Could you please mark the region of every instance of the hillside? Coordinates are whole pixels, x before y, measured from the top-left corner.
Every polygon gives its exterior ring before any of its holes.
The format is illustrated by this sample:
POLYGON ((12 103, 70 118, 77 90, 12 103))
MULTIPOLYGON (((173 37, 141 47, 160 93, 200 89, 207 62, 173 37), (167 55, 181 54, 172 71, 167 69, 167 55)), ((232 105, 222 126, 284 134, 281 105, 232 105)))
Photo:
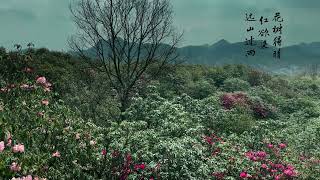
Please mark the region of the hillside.
MULTIPOLYGON (((306 76, 292 77, 271 75, 243 65, 208 66, 200 65, 182 65, 166 71, 160 76, 147 83, 141 79, 135 89, 130 106, 123 114, 125 119, 119 120, 119 100, 107 81, 104 73, 92 68, 89 63, 60 52, 51 52, 45 49, 31 50, 24 53, 1 51, 0 72, 0 177, 7 179, 15 178, 80 179, 257 179, 320 179, 320 141, 319 137, 320 119, 320 78, 306 76)), ((230 45, 222 41, 212 49, 230 45)))

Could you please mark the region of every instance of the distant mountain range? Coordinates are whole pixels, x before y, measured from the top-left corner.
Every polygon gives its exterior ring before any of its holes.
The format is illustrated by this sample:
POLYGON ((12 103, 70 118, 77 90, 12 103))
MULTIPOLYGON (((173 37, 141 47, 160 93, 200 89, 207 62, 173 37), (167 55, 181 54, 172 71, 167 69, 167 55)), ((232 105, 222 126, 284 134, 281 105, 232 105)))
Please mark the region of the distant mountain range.
POLYGON ((306 66, 320 64, 320 42, 316 42, 308 44, 302 43, 298 45, 294 45, 281 48, 280 55, 280 59, 273 58, 273 52, 278 49, 273 46, 267 45, 268 48, 264 49, 261 49, 262 41, 254 41, 255 46, 251 46, 245 45, 245 42, 230 43, 223 39, 212 45, 194 46, 188 46, 177 49, 181 58, 185 59, 185 63, 196 64, 216 65, 231 64, 244 64, 248 65, 265 70, 275 72, 284 73, 286 74, 292 71, 300 71, 304 70, 306 66), (246 56, 246 51, 253 48, 256 50, 255 56, 246 56))
MULTIPOLYGON (((320 42, 314 42, 309 44, 303 43, 296 45, 289 46, 281 48, 280 60, 273 57, 273 52, 278 49, 268 44, 266 49, 261 49, 262 41, 253 41, 254 46, 245 45, 245 42, 230 43, 223 39, 211 45, 191 46, 187 46, 176 49, 179 54, 179 58, 188 64, 216 65, 233 64, 243 64, 253 66, 253 67, 272 72, 288 74, 304 71, 309 66, 320 64, 320 42), (255 56, 246 56, 246 51, 253 48, 254 48, 256 52, 255 56)), ((86 51, 93 57, 93 49, 91 48, 86 51)), ((164 49, 167 45, 163 44, 164 49)))

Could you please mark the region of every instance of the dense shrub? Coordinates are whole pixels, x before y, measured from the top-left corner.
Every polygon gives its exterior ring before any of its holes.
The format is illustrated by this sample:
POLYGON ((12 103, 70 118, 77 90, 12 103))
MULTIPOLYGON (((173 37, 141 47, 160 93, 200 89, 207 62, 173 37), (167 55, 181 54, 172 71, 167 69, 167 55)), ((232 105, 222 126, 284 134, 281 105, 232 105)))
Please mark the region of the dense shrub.
POLYGON ((223 67, 181 66, 174 72, 166 73, 150 82, 140 80, 133 93, 131 106, 122 114, 125 119, 120 122, 117 95, 110 88, 104 74, 67 54, 42 49, 29 51, 25 54, 1 52, 0 75, 0 178, 7 179, 15 178, 34 179, 40 178, 55 179, 227 179, 319 179, 320 169, 319 101, 317 97, 317 81, 280 77, 273 77, 243 66, 228 65, 223 67), (244 92, 234 92, 240 90, 244 92))
POLYGON ((222 106, 226 109, 230 109, 236 106, 244 107, 249 105, 249 100, 246 94, 241 92, 237 92, 239 93, 227 93, 222 95, 221 98, 221 102, 222 106))
POLYGON ((192 97, 198 99, 202 99, 207 97, 211 95, 216 91, 216 87, 212 84, 205 80, 201 80, 199 81, 193 82, 187 85, 186 88, 186 93, 190 95, 192 97))
POLYGON ((247 91, 249 89, 250 85, 248 82, 238 78, 229 78, 231 79, 226 79, 223 84, 222 89, 223 91, 228 92, 243 91, 247 91))
POLYGON ((302 117, 309 117, 307 118, 314 117, 319 117, 319 109, 316 103, 311 100, 308 98, 293 98, 291 99, 287 99, 282 102, 281 103, 279 106, 284 113, 290 113, 288 114, 297 113, 302 117))

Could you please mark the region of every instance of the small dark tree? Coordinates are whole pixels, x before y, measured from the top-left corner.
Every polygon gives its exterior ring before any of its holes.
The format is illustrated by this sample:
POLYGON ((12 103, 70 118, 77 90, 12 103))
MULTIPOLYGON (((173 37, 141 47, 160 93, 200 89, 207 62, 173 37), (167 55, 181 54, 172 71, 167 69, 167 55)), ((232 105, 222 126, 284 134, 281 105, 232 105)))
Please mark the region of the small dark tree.
POLYGON ((182 35, 176 33, 172 24, 172 8, 168 0, 80 0, 70 5, 70 9, 74 20, 80 32, 71 38, 69 42, 71 48, 77 52, 83 57, 93 56, 100 61, 99 68, 105 72, 112 86, 117 92, 121 105, 120 109, 123 113, 129 105, 130 99, 130 94, 136 83, 151 66, 157 75, 159 72, 172 62, 176 62, 177 56, 176 51, 176 47, 182 35))
POLYGON ((14 47, 18 50, 16 51, 21 51, 22 50, 22 46, 19 44, 15 44, 14 47))

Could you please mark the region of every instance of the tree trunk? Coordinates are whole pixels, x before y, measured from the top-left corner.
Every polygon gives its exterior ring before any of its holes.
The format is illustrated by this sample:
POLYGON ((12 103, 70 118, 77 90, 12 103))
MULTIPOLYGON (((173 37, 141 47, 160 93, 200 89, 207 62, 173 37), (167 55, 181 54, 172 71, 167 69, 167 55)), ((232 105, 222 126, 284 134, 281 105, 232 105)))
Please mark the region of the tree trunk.
POLYGON ((121 99, 120 102, 120 114, 121 112, 120 117, 120 121, 126 120, 125 119, 124 112, 126 111, 129 106, 129 98, 127 93, 125 93, 121 99))

